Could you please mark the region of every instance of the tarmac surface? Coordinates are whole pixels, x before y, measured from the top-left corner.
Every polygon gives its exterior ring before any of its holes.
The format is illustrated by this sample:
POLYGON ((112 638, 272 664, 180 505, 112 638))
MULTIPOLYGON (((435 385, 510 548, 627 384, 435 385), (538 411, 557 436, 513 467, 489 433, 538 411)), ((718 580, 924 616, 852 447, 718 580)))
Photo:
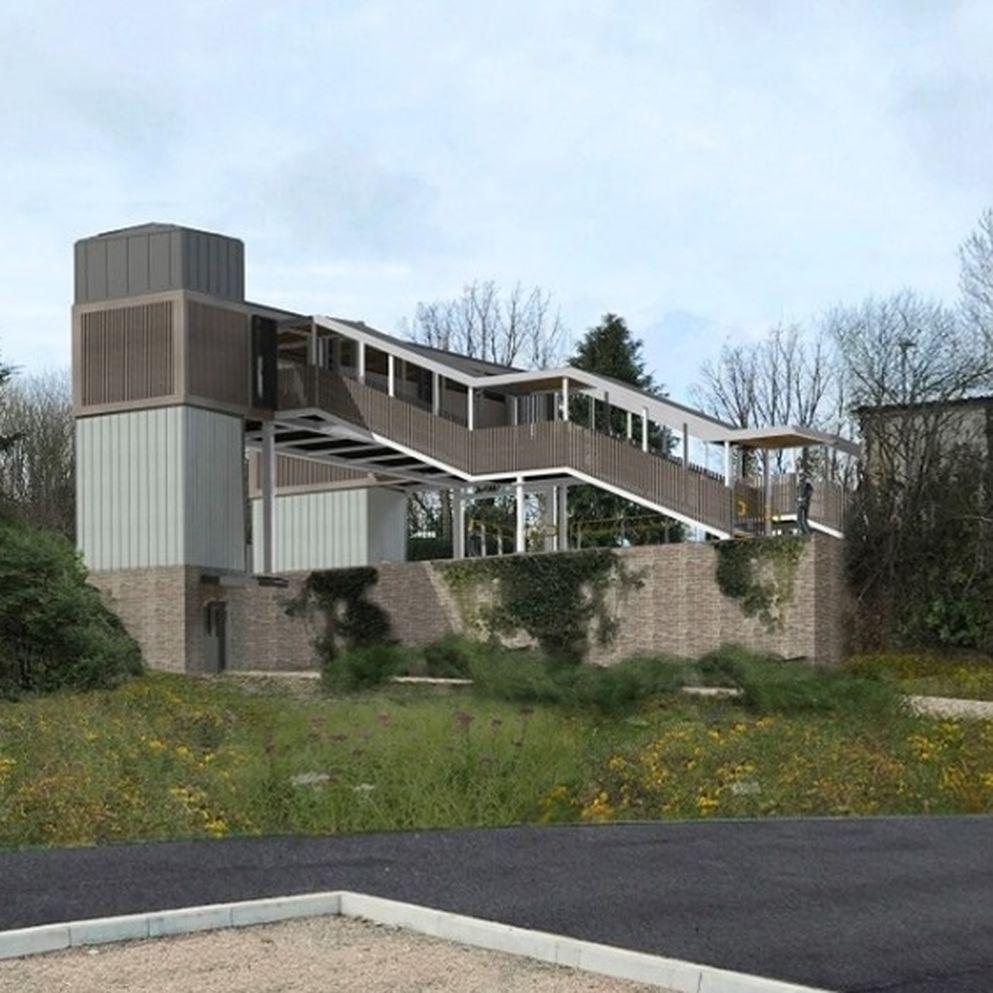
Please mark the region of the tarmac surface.
POLYGON ((0 929, 100 916, 334 889, 349 889, 518 925, 832 990, 898 993, 989 993, 993 988, 993 817, 958 817, 725 821, 433 831, 308 838, 286 837, 0 852, 0 929))

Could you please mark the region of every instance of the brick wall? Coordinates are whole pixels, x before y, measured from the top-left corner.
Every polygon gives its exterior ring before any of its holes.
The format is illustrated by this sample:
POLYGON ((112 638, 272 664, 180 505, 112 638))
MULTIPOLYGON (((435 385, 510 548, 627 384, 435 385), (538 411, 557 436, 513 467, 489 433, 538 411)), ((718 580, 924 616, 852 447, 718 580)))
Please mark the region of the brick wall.
MULTIPOLYGON (((849 611, 843 573, 843 542, 817 534, 807 542, 796 571, 793 600, 785 610, 781 627, 771 631, 757 618, 745 616, 738 602, 723 595, 716 581, 717 552, 710 543, 690 543, 627 549, 618 552, 627 569, 641 578, 640 587, 622 592, 615 590, 607 605, 618 622, 616 639, 607 646, 592 645, 590 661, 607 665, 634 653, 663 652, 694 657, 728 642, 826 663, 838 663, 845 653, 849 611)), ((204 608, 211 599, 222 599, 227 605, 227 663, 231 670, 299 670, 317 666, 313 643, 322 630, 322 618, 288 617, 285 604, 300 590, 306 574, 287 575, 288 587, 258 586, 251 577, 227 577, 232 586, 201 583, 200 570, 177 567, 92 574, 91 579, 142 646, 147 664, 156 669, 197 672, 207 668, 203 619, 204 608)), ((368 596, 390 614, 393 636, 405 644, 423 644, 464 628, 457 606, 438 568, 443 563, 411 562, 378 565, 378 581, 368 596)))

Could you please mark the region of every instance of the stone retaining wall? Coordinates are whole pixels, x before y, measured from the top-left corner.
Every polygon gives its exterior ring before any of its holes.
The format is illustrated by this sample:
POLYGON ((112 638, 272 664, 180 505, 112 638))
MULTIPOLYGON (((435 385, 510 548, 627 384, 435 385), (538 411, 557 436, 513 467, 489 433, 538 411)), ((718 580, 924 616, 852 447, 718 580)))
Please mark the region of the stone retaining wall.
MULTIPOLYGON (((592 646, 589 661, 607 665, 634 653, 662 652, 694 657, 728 642, 825 663, 837 663, 845 654, 849 612, 843 574, 843 542, 820 534, 807 541, 796 570, 793 597, 778 628, 771 629, 758 618, 746 616, 739 602, 723 594, 716 581, 717 552, 711 543, 689 543, 626 549, 617 552, 629 572, 640 578, 637 588, 617 590, 607 599, 618 630, 611 644, 592 646)), ((297 670, 317 667, 313 641, 321 633, 322 618, 290 617, 285 605, 300 589, 306 574, 288 574, 286 587, 260 586, 253 577, 226 577, 233 585, 206 584, 196 568, 163 568, 94 574, 91 578, 142 646, 147 663, 153 668, 197 672, 208 669, 203 617, 206 604, 214 598, 225 601, 227 613, 227 666, 233 670, 297 670)), ((420 645, 465 628, 457 604, 440 571, 445 563, 407 562, 379 564, 377 582, 367 595, 390 615, 393 636, 405 644, 420 645)))

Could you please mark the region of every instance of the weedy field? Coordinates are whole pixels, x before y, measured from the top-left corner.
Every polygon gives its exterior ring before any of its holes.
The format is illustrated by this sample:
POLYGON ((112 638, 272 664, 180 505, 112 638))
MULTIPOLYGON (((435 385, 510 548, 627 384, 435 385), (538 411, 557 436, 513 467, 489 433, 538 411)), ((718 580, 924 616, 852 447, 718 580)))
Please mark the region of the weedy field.
POLYGON ((993 812, 993 722, 936 720, 909 715, 880 663, 829 672, 753 657, 731 648, 694 664, 642 658, 623 665, 614 676, 562 677, 521 656, 506 665, 489 658, 476 687, 456 690, 387 685, 353 693, 292 693, 235 680, 152 674, 130 679, 118 688, 0 702, 0 845, 87 845, 109 841, 285 833, 323 833, 561 821, 607 821, 616 819, 993 812), (688 697, 678 691, 686 681, 737 685, 743 694, 735 700, 688 697))

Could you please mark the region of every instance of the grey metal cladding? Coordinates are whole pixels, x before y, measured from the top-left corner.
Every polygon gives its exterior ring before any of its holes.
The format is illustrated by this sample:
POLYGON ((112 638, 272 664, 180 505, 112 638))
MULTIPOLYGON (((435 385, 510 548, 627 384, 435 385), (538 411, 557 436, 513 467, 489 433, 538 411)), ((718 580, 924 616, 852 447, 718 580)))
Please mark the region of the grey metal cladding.
POLYGON ((164 224, 147 224, 100 234, 77 242, 75 246, 75 303, 83 304, 171 290, 187 289, 235 302, 244 302, 244 248, 240 240, 213 233, 164 224))

